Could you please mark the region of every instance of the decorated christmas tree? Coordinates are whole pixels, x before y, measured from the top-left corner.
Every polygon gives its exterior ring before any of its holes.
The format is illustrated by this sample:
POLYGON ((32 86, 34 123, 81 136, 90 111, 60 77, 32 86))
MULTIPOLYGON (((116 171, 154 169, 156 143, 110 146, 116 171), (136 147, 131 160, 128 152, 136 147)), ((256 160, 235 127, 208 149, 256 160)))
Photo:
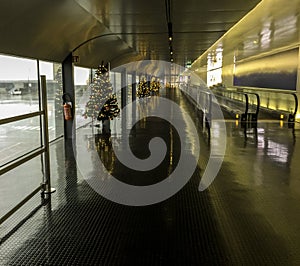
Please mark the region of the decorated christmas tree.
POLYGON ((111 94, 105 103, 98 115, 97 120, 101 121, 108 120, 113 120, 114 117, 117 117, 120 112, 120 110, 118 106, 117 99, 115 94, 111 94))
POLYGON ((144 79, 146 78, 142 78, 139 83, 138 88, 137 95, 139 98, 146 97, 150 95, 150 89, 149 91, 148 82, 144 79))
MULTIPOLYGON (((93 120, 99 117, 105 105, 108 108, 108 109, 113 108, 118 109, 117 102, 111 107, 106 104, 111 98, 116 97, 112 93, 112 85, 110 82, 109 78, 108 65, 103 65, 103 61, 96 71, 95 76, 91 85, 90 86, 91 91, 90 93, 89 100, 86 104, 84 116, 86 117, 91 117, 93 120)), ((101 116, 101 119, 97 119, 102 121, 108 119, 112 119, 108 116, 101 116)))
POLYGON ((154 78, 153 78, 150 84, 150 91, 152 95, 157 95, 159 94, 160 84, 159 80, 157 80, 154 78))

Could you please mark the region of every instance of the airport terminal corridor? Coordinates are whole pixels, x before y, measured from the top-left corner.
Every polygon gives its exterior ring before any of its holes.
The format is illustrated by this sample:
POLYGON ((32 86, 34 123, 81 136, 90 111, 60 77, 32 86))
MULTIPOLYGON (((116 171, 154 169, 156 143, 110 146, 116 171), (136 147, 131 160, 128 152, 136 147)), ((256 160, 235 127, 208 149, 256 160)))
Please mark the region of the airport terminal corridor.
MULTIPOLYGON (((208 161, 214 135, 219 132, 203 127, 203 120, 194 105, 176 88, 163 89, 160 96, 176 102, 183 111, 182 114, 188 114, 198 129, 200 152, 196 168, 187 184, 173 196, 161 202, 146 206, 127 206, 113 202, 100 195, 91 188, 83 174, 90 172, 77 162, 80 158, 80 150, 75 151, 71 141, 61 139, 53 142, 50 146, 52 186, 58 190, 43 200, 38 194, 32 199, 8 221, 1 225, 0 265, 300 265, 300 168, 299 164, 300 150, 300 127, 297 122, 292 128, 286 122, 275 120, 264 120, 257 122, 257 126, 243 127, 239 120, 226 119, 226 151, 220 171, 210 186, 205 191, 199 191, 198 186, 208 161)), ((139 186, 150 185, 161 181, 174 171, 180 159, 181 150, 180 142, 188 149, 194 149, 190 138, 181 139, 169 122, 153 117, 148 117, 138 122, 130 132, 130 147, 137 157, 143 159, 149 156, 148 144, 151 137, 160 136, 165 141, 167 149, 166 156, 159 166, 153 170, 144 173, 127 168, 118 161, 111 144, 112 138, 121 145, 122 135, 118 124, 111 127, 111 135, 102 133, 99 127, 88 125, 78 130, 76 138, 84 146, 85 152, 91 154, 90 158, 85 158, 87 168, 95 166, 101 160, 108 172, 123 182, 139 186)), ((148 109, 155 108, 158 96, 136 100, 145 103, 148 109)), ((175 118, 182 120, 183 127, 188 128, 187 118, 183 115, 175 118)), ((128 117, 134 114, 129 112, 128 117)))

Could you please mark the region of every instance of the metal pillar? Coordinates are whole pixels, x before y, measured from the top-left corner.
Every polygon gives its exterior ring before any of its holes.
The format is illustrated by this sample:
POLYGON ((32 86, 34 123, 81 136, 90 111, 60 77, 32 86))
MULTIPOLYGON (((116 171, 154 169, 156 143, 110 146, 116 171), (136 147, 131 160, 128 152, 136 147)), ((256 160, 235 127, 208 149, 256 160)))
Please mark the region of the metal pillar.
POLYGON ((151 75, 146 74, 146 79, 148 88, 150 89, 151 81, 151 75))
POLYGON ((62 65, 63 85, 63 93, 66 93, 71 97, 72 101, 73 119, 68 121, 64 120, 64 135, 65 139, 71 139, 75 138, 75 134, 73 134, 73 128, 75 128, 75 120, 74 116, 75 112, 74 113, 75 107, 75 98, 74 79, 74 75, 73 60, 72 53, 70 53, 63 62, 62 65))
POLYGON ((125 107, 127 104, 127 74, 126 69, 123 69, 121 73, 121 108, 125 107))
POLYGON ((133 103, 136 99, 136 72, 135 70, 132 74, 132 101, 133 103))

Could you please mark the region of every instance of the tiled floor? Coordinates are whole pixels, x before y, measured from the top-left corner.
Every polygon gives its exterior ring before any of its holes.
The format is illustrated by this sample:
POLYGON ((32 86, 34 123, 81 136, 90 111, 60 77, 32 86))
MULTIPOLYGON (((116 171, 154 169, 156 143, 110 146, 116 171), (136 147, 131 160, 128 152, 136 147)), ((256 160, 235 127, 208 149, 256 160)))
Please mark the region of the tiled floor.
MULTIPOLYGON (((227 121, 227 147, 222 167, 214 181, 206 191, 199 192, 198 188, 200 180, 207 163, 211 144, 206 131, 200 127, 201 121, 195 111, 177 91, 170 91, 166 96, 175 101, 190 115, 199 129, 200 155, 197 168, 189 181, 178 193, 159 203, 146 206, 128 206, 112 202, 100 195, 91 188, 87 181, 89 158, 85 158, 81 165, 82 153, 77 148, 76 161, 72 154, 73 150, 71 143, 59 141, 51 145, 51 158, 52 184, 57 190, 46 202, 27 217, 21 224, 8 234, 4 229, 0 245, 0 265, 7 265, 300 265, 300 128, 298 124, 293 129, 276 121, 264 121, 255 128, 244 129, 234 121, 227 121)), ((174 132, 170 138, 170 124, 165 121, 151 117, 139 122, 131 133, 131 146, 137 157, 144 158, 148 156, 147 144, 151 136, 162 136, 166 141, 168 149, 166 158, 157 169, 143 173, 127 169, 115 156, 107 138, 88 127, 80 130, 77 137, 83 137, 86 151, 97 151, 102 161, 112 175, 125 182, 138 186, 150 185, 164 179, 159 174, 167 175, 173 172, 180 159, 180 142, 193 149, 189 139, 181 139, 174 132)), ((42 202, 38 194, 17 216, 26 215, 42 202)), ((122 134, 112 128, 112 135, 117 141, 121 141, 122 134)), ((15 218, 11 218, 4 226, 13 222, 15 218)), ((99 163, 96 159, 91 164, 99 163)))

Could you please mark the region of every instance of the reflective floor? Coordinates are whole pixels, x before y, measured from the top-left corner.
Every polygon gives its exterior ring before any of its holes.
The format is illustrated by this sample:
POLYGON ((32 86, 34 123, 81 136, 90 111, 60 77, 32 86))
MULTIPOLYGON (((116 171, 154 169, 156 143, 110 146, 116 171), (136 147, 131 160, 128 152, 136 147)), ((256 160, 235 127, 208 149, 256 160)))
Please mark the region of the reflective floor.
MULTIPOLYGON (((1 225, 0 265, 213 265, 300 265, 300 128, 297 123, 294 128, 289 128, 288 124, 270 120, 259 122, 256 127, 244 128, 234 120, 226 120, 226 150, 222 166, 212 183, 205 191, 199 192, 199 183, 208 163, 210 151, 215 146, 214 139, 219 131, 215 127, 209 132, 201 127, 202 118, 178 91, 170 90, 162 95, 179 104, 184 111, 175 118, 187 121, 186 114, 190 115, 198 129, 200 150, 197 166, 187 184, 174 195, 158 203, 145 206, 129 206, 111 201, 102 196, 90 186, 91 177, 98 177, 110 185, 114 176, 119 180, 135 186, 149 186, 161 181, 175 170, 179 163, 182 148, 192 151, 197 159, 192 138, 181 139, 170 124, 163 120, 151 117, 141 120, 130 133, 130 146, 137 157, 146 158, 150 154, 147 145, 151 136, 162 136, 166 143, 166 157, 154 171, 135 171, 129 169, 118 160, 113 148, 122 149, 122 130, 128 130, 129 126, 121 127, 116 124, 111 126, 111 136, 104 134, 97 128, 89 126, 78 131, 77 140, 76 159, 73 155, 72 143, 60 140, 51 145, 51 162, 52 184, 57 190, 49 199, 42 202, 39 194, 13 217, 1 225), (97 166, 100 162, 100 158, 107 170, 106 175, 99 175, 97 166)), ((187 130, 189 133, 189 122, 181 122, 187 130)))

